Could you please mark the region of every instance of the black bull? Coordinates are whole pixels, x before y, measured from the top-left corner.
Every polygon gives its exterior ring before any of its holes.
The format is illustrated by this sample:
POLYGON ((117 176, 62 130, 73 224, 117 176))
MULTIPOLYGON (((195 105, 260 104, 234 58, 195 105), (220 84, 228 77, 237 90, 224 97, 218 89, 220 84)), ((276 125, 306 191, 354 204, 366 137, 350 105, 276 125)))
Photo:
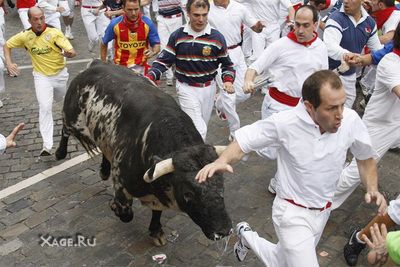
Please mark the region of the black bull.
POLYGON ((103 157, 100 169, 100 175, 103 180, 112 178, 114 190, 114 197, 109 206, 122 221, 127 222, 133 220, 132 202, 134 197, 152 209, 152 217, 149 229, 156 245, 163 245, 167 242, 160 221, 162 210, 172 208, 186 212, 209 239, 217 240, 229 234, 232 227, 231 221, 225 209, 223 176, 219 173, 202 184, 197 183, 194 178, 197 172, 205 165, 215 160, 218 156, 213 146, 205 145, 191 120, 179 107, 173 98, 160 90, 145 78, 134 73, 127 68, 105 64, 95 60, 90 67, 73 79, 66 93, 63 109, 63 132, 59 147, 56 152, 57 159, 66 158, 68 138, 70 134, 76 137, 87 151, 91 154, 98 149, 102 152, 103 157))

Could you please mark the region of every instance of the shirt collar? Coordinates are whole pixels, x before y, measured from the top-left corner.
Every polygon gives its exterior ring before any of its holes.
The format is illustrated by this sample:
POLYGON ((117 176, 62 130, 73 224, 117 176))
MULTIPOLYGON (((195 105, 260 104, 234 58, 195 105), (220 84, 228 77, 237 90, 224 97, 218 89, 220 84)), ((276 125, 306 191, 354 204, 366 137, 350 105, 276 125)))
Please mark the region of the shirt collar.
POLYGON ((297 116, 304 122, 308 124, 313 126, 317 126, 313 120, 310 115, 307 111, 302 98, 299 102, 294 109, 297 116))
MULTIPOLYGON (((355 17, 346 14, 351 20, 355 26, 363 22, 369 15, 367 11, 361 6, 361 17, 359 21, 357 23, 354 18, 355 17)), ((343 3, 340 9, 340 12, 345 13, 344 8, 344 6, 343 3)))
POLYGON ((196 37, 201 36, 206 34, 210 35, 211 33, 211 27, 209 23, 207 23, 206 27, 201 32, 197 32, 193 31, 189 23, 187 23, 184 27, 183 31, 189 35, 196 37))

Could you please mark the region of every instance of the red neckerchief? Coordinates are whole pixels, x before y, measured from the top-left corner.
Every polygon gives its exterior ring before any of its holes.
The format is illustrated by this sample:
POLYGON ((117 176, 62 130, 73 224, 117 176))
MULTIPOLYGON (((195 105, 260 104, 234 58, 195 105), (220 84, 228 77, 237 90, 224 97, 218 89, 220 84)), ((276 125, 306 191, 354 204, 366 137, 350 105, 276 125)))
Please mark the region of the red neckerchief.
POLYGON ((139 12, 137 19, 134 21, 129 21, 125 14, 124 16, 123 14, 123 22, 126 26, 131 32, 136 32, 139 26, 141 19, 141 13, 139 12))
POLYGON ((314 32, 315 36, 309 41, 305 42, 299 42, 297 39, 296 35, 295 35, 294 31, 292 31, 288 33, 287 37, 291 40, 297 43, 307 47, 311 45, 318 37, 318 36, 317 32, 314 32))
POLYGON ((396 7, 389 7, 382 10, 379 10, 372 13, 371 15, 375 20, 377 24, 377 27, 379 30, 382 29, 383 25, 388 19, 391 15, 393 11, 397 10, 396 7))
POLYGON ((36 32, 34 31, 32 27, 32 31, 37 35, 35 36, 40 36, 46 29, 47 28, 47 24, 44 24, 41 30, 42 31, 36 32))
POLYGON ((400 49, 393 48, 393 53, 397 54, 400 58, 400 49))

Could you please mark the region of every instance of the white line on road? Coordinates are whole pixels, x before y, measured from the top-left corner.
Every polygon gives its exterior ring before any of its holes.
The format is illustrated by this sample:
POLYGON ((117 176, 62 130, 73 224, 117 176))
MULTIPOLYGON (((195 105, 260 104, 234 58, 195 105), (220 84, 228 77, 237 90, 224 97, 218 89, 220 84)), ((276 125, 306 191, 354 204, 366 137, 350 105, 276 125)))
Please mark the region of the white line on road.
MULTIPOLYGON (((72 64, 87 63, 94 59, 92 58, 88 58, 90 59, 83 59, 73 60, 69 60, 65 63, 68 65, 72 64)), ((23 66, 18 66, 18 69, 23 70, 27 69, 31 69, 34 67, 31 65, 21 65, 23 66)), ((5 70, 6 72, 6 67, 5 70)))
MULTIPOLYGON (((0 200, 8 196, 26 188, 41 181, 69 168, 74 166, 91 158, 86 152, 65 162, 61 164, 48 169, 38 174, 24 180, 16 184, 4 189, 0 191, 0 200)), ((97 154, 99 153, 94 153, 97 154)))

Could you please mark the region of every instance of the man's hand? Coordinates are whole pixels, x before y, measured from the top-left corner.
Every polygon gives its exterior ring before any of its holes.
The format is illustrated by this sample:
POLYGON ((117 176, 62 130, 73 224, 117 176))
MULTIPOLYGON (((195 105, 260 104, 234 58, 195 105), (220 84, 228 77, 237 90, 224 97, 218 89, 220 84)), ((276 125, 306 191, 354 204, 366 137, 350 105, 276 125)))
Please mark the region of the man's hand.
POLYGON ((56 12, 63 13, 65 10, 65 8, 60 6, 56 8, 56 12))
POLYGON ((16 136, 20 130, 22 130, 25 124, 23 123, 19 123, 13 130, 6 138, 6 148, 13 147, 17 146, 16 145, 15 141, 14 141, 16 136))
POLYGON ((245 94, 254 93, 255 91, 254 82, 250 80, 249 81, 245 80, 244 83, 243 90, 245 94))
POLYGON ((354 53, 347 53, 343 55, 343 60, 350 66, 357 67, 361 67, 362 65, 362 60, 361 55, 354 53))
POLYGON ((365 202, 369 204, 370 203, 373 201, 375 201, 377 206, 378 206, 378 213, 380 216, 384 215, 387 209, 387 205, 386 201, 384 197, 380 192, 376 191, 368 191, 365 195, 365 202))
POLYGON ((70 50, 72 51, 64 51, 63 50, 62 55, 67 58, 72 58, 76 56, 76 53, 74 49, 70 50))
POLYGON ((15 76, 19 76, 20 72, 20 71, 17 64, 15 63, 10 63, 6 65, 7 69, 7 70, 10 76, 14 77, 15 76))
POLYGON ((150 49, 148 49, 144 51, 144 56, 148 59, 154 56, 156 54, 150 49))
POLYGON ((386 262, 388 258, 387 252, 386 243, 387 230, 385 224, 381 224, 380 230, 378 224, 375 223, 374 225, 370 227, 371 237, 372 241, 364 234, 362 237, 365 241, 370 249, 368 253, 367 258, 369 263, 374 265, 377 264, 381 264, 378 266, 380 266, 386 262))
POLYGON ((266 23, 261 21, 257 21, 257 23, 250 28, 254 31, 254 32, 259 33, 263 30, 264 27, 266 27, 266 23))
POLYGON ((232 94, 235 93, 235 92, 232 82, 224 82, 223 84, 223 88, 228 94, 232 94))
POLYGON ((233 169, 231 165, 226 163, 221 163, 216 161, 205 166, 199 171, 195 178, 199 183, 202 183, 206 181, 206 179, 211 177, 217 172, 228 172, 233 173, 233 169))

